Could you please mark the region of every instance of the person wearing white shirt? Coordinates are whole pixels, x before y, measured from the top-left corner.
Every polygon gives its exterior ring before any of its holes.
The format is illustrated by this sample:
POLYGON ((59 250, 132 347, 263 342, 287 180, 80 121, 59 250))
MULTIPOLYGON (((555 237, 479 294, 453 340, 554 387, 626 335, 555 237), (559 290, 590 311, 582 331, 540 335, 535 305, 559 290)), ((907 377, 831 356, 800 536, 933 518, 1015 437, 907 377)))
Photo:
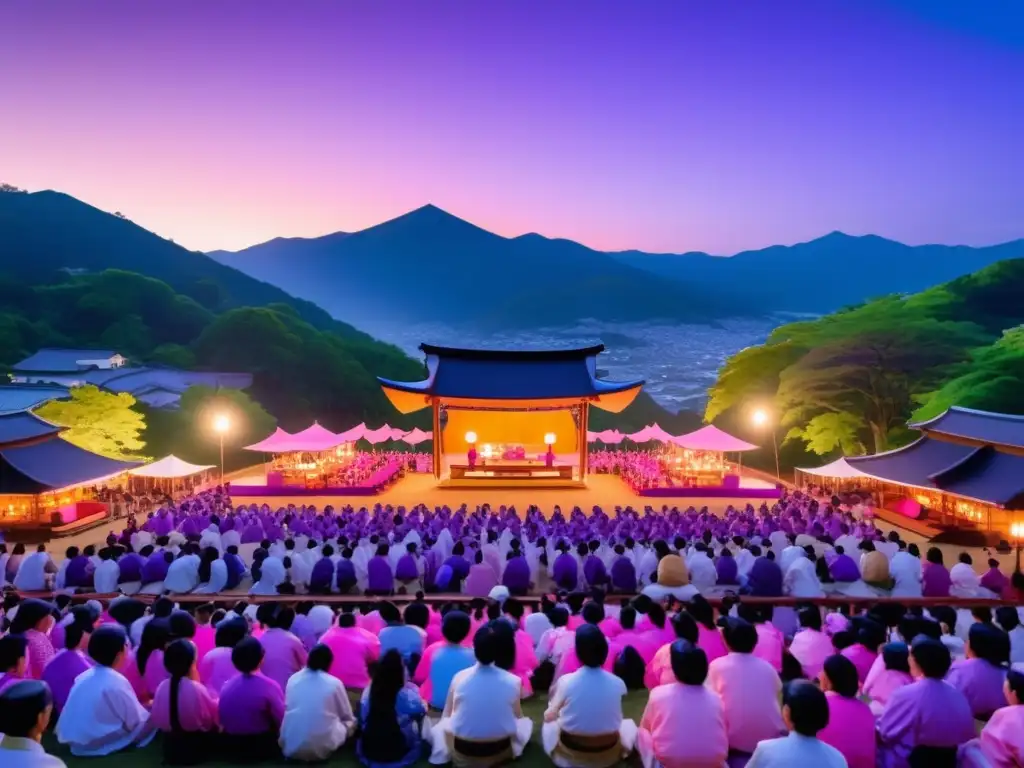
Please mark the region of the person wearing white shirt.
POLYGON ((923 568, 920 558, 901 548, 892 558, 890 562, 890 574, 894 581, 894 585, 891 593, 891 597, 922 597, 923 591, 922 583, 923 573, 923 568))
POLYGON ((222 551, 226 551, 228 547, 232 546, 239 547, 241 544, 241 533, 235 529, 231 529, 221 534, 221 542, 223 549, 222 551))
POLYGON ((61 563, 56 574, 54 582, 54 589, 59 591, 66 589, 66 572, 71 561, 75 557, 80 553, 78 547, 70 547, 66 549, 65 558, 61 563))
POLYGON ((190 553, 179 557, 170 564, 163 585, 165 590, 175 594, 186 594, 191 592, 199 585, 199 572, 200 559, 198 555, 190 553))
POLYGON ((110 594, 118 592, 118 583, 120 576, 120 569, 117 562, 114 558, 113 548, 107 547, 100 551, 100 564, 94 572, 94 589, 99 594, 110 594))
POLYGON ((473 753, 482 759, 519 758, 532 734, 532 721, 522 715, 520 702, 522 687, 520 679, 500 666, 511 666, 515 656, 514 632, 507 622, 496 620, 479 629, 474 637, 474 652, 477 664, 457 673, 452 680, 443 714, 437 723, 426 729, 425 738, 432 744, 431 763, 443 764, 451 761, 453 753, 461 754, 467 743, 473 745, 473 753))
POLYGON ((114 625, 103 625, 93 632, 89 641, 89 655, 97 666, 83 673, 75 680, 57 724, 56 735, 59 742, 69 746, 72 754, 79 757, 95 757, 108 755, 131 746, 145 747, 157 732, 150 720, 149 712, 140 704, 130 683, 116 668, 123 664, 127 650, 126 638, 121 628, 114 625))
POLYGON ((534 648, 537 648, 541 640, 547 631, 552 629, 553 625, 547 615, 541 611, 534 611, 526 616, 523 621, 523 629, 530 637, 533 642, 534 648))
POLYGON ((224 590, 227 584, 229 574, 226 562, 219 556, 216 548, 211 546, 204 551, 197 573, 199 582, 199 586, 192 592, 196 594, 215 594, 224 590))
POLYGON ((356 722, 344 684, 337 678, 330 675, 329 670, 333 662, 333 653, 325 645, 318 645, 310 652, 306 668, 293 675, 288 681, 285 694, 285 712, 280 731, 279 743, 285 758, 306 761, 325 761, 352 736, 356 727, 356 722))
POLYGON ((53 710, 53 699, 49 687, 41 681, 25 680, 9 687, 0 694, 0 731, 4 734, 0 739, 0 766, 7 768, 66 768, 65 763, 58 758, 47 754, 40 743, 42 735, 46 730, 53 710))
POLYGON ((585 624, 577 629, 575 636, 575 651, 583 667, 558 680, 544 716, 542 739, 544 750, 559 768, 572 768, 577 763, 572 759, 574 750, 580 747, 587 753, 589 766, 615 765, 633 750, 637 736, 637 727, 634 721, 623 718, 622 701, 627 691, 623 680, 602 668, 609 651, 607 641, 600 629, 593 625, 585 624))
POLYGON ((13 585, 17 590, 30 592, 47 590, 47 574, 56 574, 57 568, 47 552, 44 545, 40 544, 35 552, 24 556, 13 581, 13 585))
POLYGON ((760 741, 747 764, 747 768, 792 768, 796 766, 813 766, 817 768, 847 768, 847 761, 837 749, 819 740, 816 735, 828 725, 829 707, 825 694, 814 684, 804 680, 797 680, 788 684, 784 690, 782 712, 784 721, 790 732, 788 736, 760 741))
POLYGON ((217 523, 212 523, 202 533, 199 544, 200 548, 204 550, 208 547, 213 547, 217 550, 219 554, 223 554, 224 547, 217 523))
POLYGON ((542 635, 536 647, 536 654, 539 662, 551 661, 556 666, 565 652, 571 645, 573 641, 573 632, 567 628, 569 613, 567 608, 559 605, 552 609, 548 617, 551 628, 542 635))

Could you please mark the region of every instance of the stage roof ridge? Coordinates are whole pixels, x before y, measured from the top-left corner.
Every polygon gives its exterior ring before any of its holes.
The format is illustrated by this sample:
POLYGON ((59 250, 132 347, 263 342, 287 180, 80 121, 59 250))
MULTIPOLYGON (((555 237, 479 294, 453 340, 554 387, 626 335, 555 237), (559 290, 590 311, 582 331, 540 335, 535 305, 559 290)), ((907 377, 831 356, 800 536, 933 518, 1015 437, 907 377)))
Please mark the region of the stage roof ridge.
POLYGON ((423 343, 418 348, 427 355, 433 355, 444 358, 453 358, 466 360, 519 361, 531 361, 579 360, 595 357, 605 350, 604 344, 599 344, 582 347, 551 349, 509 349, 487 348, 460 348, 435 345, 423 343))
POLYGON ((962 440, 982 445, 987 444, 1020 450, 1024 450, 1024 416, 991 412, 966 408, 959 406, 953 406, 942 413, 928 420, 909 423, 910 427, 935 436, 962 440))

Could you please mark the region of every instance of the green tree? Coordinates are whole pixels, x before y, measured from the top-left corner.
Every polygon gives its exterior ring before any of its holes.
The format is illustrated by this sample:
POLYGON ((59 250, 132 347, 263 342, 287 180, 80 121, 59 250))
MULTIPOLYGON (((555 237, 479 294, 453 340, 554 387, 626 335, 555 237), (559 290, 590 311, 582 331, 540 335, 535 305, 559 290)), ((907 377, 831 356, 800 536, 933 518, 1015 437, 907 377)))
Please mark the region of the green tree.
POLYGON ((141 434, 145 428, 145 421, 141 413, 133 409, 137 401, 130 394, 105 392, 92 384, 71 388, 69 400, 50 401, 39 408, 37 412, 40 417, 55 424, 67 427, 62 436, 79 447, 111 458, 124 459, 141 458, 140 453, 145 447, 141 434))

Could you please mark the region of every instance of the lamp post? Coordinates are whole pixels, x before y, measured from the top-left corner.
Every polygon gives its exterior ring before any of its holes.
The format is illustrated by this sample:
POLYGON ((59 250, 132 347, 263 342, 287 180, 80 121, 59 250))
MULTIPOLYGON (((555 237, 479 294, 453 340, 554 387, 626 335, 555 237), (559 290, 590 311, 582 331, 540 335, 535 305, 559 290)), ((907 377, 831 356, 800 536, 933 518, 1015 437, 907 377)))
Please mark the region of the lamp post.
POLYGON ((226 414, 220 414, 214 418, 213 425, 214 432, 218 433, 220 453, 220 480, 222 486, 224 482, 225 467, 224 454, 224 436, 230 428, 230 420, 226 414))
POLYGON ((547 446, 547 451, 545 455, 545 463, 548 468, 553 467, 555 455, 554 454, 553 447, 557 439, 556 433, 546 433, 544 437, 544 441, 547 446))
POLYGON ((1021 552, 1024 545, 1024 523, 1017 523, 1011 525, 1010 533, 1014 543, 1016 552, 1015 567, 1015 572, 1021 572, 1021 552))
MULTIPOLYGON (((764 427, 770 422, 769 415, 764 409, 760 409, 755 410, 752 416, 753 423, 758 427, 764 427)), ((771 432, 774 454, 776 473, 776 478, 781 479, 777 440, 775 427, 772 424, 771 432)))

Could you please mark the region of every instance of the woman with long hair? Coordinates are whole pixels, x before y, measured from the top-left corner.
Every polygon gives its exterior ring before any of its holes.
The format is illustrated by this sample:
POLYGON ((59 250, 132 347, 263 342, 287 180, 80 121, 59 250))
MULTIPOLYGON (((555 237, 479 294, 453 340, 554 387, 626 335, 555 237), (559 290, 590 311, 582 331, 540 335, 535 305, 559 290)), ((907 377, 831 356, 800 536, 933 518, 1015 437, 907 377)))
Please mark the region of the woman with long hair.
POLYGON ((364 690, 360 704, 360 719, 362 726, 362 734, 358 742, 357 751, 361 762, 370 768, 396 768, 413 764, 420 758, 422 743, 418 726, 427 710, 417 689, 406 677, 406 669, 400 653, 393 648, 382 656, 370 685, 364 690))
POLYGON ((11 623, 9 634, 23 636, 28 643, 28 669, 25 677, 40 680, 47 663, 55 656, 55 650, 48 635, 55 622, 53 614, 55 606, 38 599, 26 599, 19 604, 17 612, 11 623))
POLYGON ((160 683, 169 678, 163 659, 164 651, 169 639, 169 632, 166 622, 159 620, 154 620, 146 624, 142 634, 142 641, 131 664, 126 670, 126 676, 132 684, 143 704, 148 704, 152 699, 160 683), (142 684, 137 685, 136 680, 142 684))
POLYGON ((154 697, 152 711, 152 720, 156 728, 172 736, 164 740, 164 762, 170 765, 194 765, 209 757, 209 735, 218 730, 218 700, 200 683, 196 665, 197 654, 194 646, 188 639, 177 639, 170 643, 164 651, 163 662, 170 677, 159 684, 154 697))

